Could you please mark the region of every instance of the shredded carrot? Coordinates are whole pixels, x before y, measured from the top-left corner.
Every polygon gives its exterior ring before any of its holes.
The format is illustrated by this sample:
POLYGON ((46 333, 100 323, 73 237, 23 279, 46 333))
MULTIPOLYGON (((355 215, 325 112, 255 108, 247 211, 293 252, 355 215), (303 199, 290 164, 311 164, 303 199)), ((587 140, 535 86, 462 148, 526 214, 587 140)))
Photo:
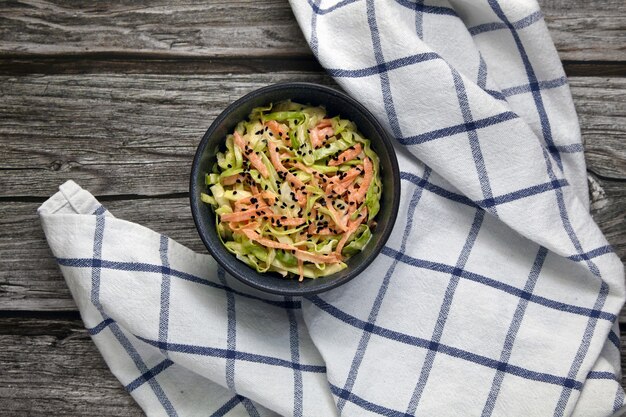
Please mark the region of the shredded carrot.
POLYGON ((309 134, 313 148, 317 148, 321 146, 327 138, 332 136, 335 134, 331 126, 320 128, 319 123, 315 128, 311 129, 310 134, 309 134))
POLYGON ((277 198, 277 197, 273 192, 269 191, 263 191, 260 195, 262 198, 270 202, 270 204, 274 204, 277 198))
POLYGON ((282 140, 287 146, 291 147, 291 143, 288 136, 289 131, 288 127, 274 120, 267 121, 267 125, 274 135, 278 139, 282 140))
POLYGON ((286 180, 294 186, 299 188, 305 185, 304 183, 287 170, 283 165, 280 160, 277 148, 274 144, 270 143, 268 145, 270 156, 270 160, 276 171, 286 173, 286 180))
POLYGON ((244 223, 238 226, 236 226, 237 222, 231 222, 227 223, 232 231, 240 231, 244 229, 255 229, 259 227, 260 227, 260 223, 255 221, 255 222, 244 223))
POLYGON ((350 148, 344 151, 334 160, 330 160, 328 164, 330 166, 335 166, 340 165, 355 158, 362 152, 362 148, 360 143, 357 144, 350 148))
POLYGON ((251 219, 253 215, 256 217, 261 216, 265 213, 265 209, 253 210, 248 210, 232 213, 226 213, 221 215, 220 218, 222 221, 229 222, 238 222, 251 219))
POLYGON ((277 249, 292 250, 296 250, 296 247, 291 245, 278 242, 265 238, 261 237, 258 233, 252 230, 245 229, 241 231, 250 239, 257 242, 264 246, 277 249))
POLYGON ((339 241, 335 250, 337 256, 341 257, 341 253, 344 246, 347 241, 350 237, 356 230, 366 217, 367 215, 367 209, 363 207, 363 209, 355 221, 349 223, 346 231, 340 241, 339 241))
POLYGON ((339 214, 335 209, 332 203, 328 197, 325 197, 326 207, 330 212, 332 218, 334 222, 342 231, 346 231, 347 229, 347 225, 341 221, 339 214))
POLYGON ((341 262, 341 256, 334 254, 325 255, 312 253, 302 250, 296 249, 294 256, 299 259, 310 262, 317 263, 336 263, 341 262))
POLYGON ((244 178, 240 175, 239 174, 235 174, 221 179, 221 184, 224 185, 234 185, 239 178, 240 182, 243 182, 244 178))
POLYGON ((305 220, 304 218, 294 217, 289 217, 279 214, 272 214, 267 217, 270 218, 280 220, 280 224, 286 226, 297 226, 302 224, 306 221, 305 220))
POLYGON ((361 172, 359 167, 354 167, 347 171, 345 173, 341 179, 338 175, 330 178, 329 183, 326 188, 326 192, 334 191, 336 194, 340 195, 344 193, 348 188, 351 183, 359 176, 361 172))
POLYGON ((360 202, 363 200, 367 192, 373 177, 373 167, 371 161, 366 157, 363 164, 364 168, 364 175, 357 191, 348 195, 349 201, 360 202))
POLYGON ((267 205, 264 200, 260 198, 262 195, 262 193, 257 193, 250 197, 243 198, 241 199, 236 201, 234 205, 235 207, 235 211, 239 211, 245 208, 249 205, 252 204, 253 199, 257 202, 253 204, 258 205, 258 207, 256 208, 266 207, 267 205))
POLYGON ((257 153, 248 148, 244 140, 236 130, 234 133, 234 140, 235 144, 239 147, 243 154, 250 162, 261 174, 265 178, 269 178, 269 172, 267 168, 263 163, 261 159, 257 153), (246 152, 247 148, 251 151, 246 152))

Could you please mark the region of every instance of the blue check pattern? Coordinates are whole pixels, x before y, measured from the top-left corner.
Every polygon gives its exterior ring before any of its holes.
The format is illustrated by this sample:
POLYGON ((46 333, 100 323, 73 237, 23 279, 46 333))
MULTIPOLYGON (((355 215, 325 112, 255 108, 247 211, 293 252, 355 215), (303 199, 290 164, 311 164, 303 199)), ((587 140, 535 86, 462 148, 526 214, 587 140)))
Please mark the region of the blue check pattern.
POLYGON ((163 235, 116 218, 89 193, 69 181, 39 211, 52 250, 81 311, 89 333, 114 373, 148 415, 277 416, 413 416, 417 415, 536 416, 608 416, 624 405, 624 393, 619 383, 619 333, 616 320, 624 300, 623 267, 588 214, 583 151, 567 83, 555 51, 545 50, 550 41, 540 12, 534 2, 520 2, 515 9, 494 0, 474 2, 471 8, 461 2, 342 0, 291 1, 295 15, 319 61, 345 90, 367 105, 394 136, 401 170, 401 205, 394 232, 378 258, 360 277, 330 292, 301 299, 261 294, 235 281, 205 255, 196 254, 163 235))
MULTIPOLYGON (((617 309, 606 306, 612 288, 623 288, 621 266, 613 273, 605 257, 612 251, 595 230, 580 234, 580 223, 591 222, 584 208, 587 203, 582 147, 578 133, 564 132, 563 125, 577 126, 565 75, 554 50, 540 50, 551 43, 541 13, 534 2, 521 2, 515 6, 493 0, 473 2, 471 7, 456 1, 427 4, 424 0, 309 2, 291 1, 298 21, 322 65, 346 91, 367 104, 394 135, 403 157, 401 161, 404 204, 404 232, 397 232, 382 253, 393 260, 384 274, 368 313, 362 311, 360 317, 346 313, 349 303, 326 303, 321 296, 313 300, 314 305, 335 319, 361 329, 349 369, 331 383, 339 411, 349 415, 364 410, 386 415, 412 415, 440 411, 424 403, 425 392, 446 386, 445 382, 430 382, 442 354, 457 357, 496 369, 481 406, 471 415, 498 415, 498 398, 509 395, 502 390, 508 374, 562 387, 544 398, 553 408, 540 415, 571 415, 586 381, 600 379, 611 381, 611 372, 591 371, 581 374, 581 368, 591 365, 590 351, 606 343, 607 349, 619 347, 616 333, 609 328, 615 322, 617 309), (499 355, 485 358, 469 349, 454 350, 464 341, 453 339, 457 346, 441 343, 456 305, 471 301, 457 298, 457 291, 469 281, 488 287, 490 291, 512 295, 508 328, 503 333, 499 355), (366 362, 373 335, 428 349, 415 371, 417 376, 404 407, 391 407, 367 398, 365 381, 359 390, 362 367, 374 367, 375 357, 366 362), (517 341, 531 315, 546 308, 565 315, 580 315, 579 336, 572 338, 571 356, 564 362, 559 374, 545 374, 514 363, 517 341), (376 325, 388 302, 390 288, 414 273, 415 268, 449 275, 437 304, 433 302, 433 326, 421 338, 376 325), (519 276, 519 285, 512 286, 505 276, 472 271, 472 257, 487 259, 496 253, 480 236, 495 217, 511 230, 541 244, 527 254, 526 279, 522 269, 506 271, 519 276), (458 244, 458 256, 443 263, 430 258, 433 254, 418 244, 410 245, 411 239, 420 239, 420 230, 415 224, 420 210, 441 216, 436 209, 451 203, 466 213, 463 223, 469 232, 458 244), (586 275, 594 287, 585 306, 566 303, 543 292, 543 280, 551 280, 555 254, 578 263, 580 274, 586 275), (418 118, 436 104, 419 100, 440 93, 442 117, 422 124, 418 118), (554 224, 542 231, 524 224, 536 221, 538 216, 554 218, 554 224), (507 149, 496 142, 513 135, 524 147, 507 149), (424 191, 434 194, 441 203, 422 203, 424 191), (527 156, 525 162, 513 157, 503 164, 507 154, 527 156), (409 266, 403 276, 397 271, 399 262, 409 266), (556 101, 565 102, 565 112, 555 108, 556 101), (535 206, 543 208, 539 214, 528 213, 535 206), (434 81, 439 84, 437 90, 427 87, 434 81), (511 175, 512 170, 526 175, 511 175)), ((624 392, 614 384, 608 389, 606 415, 620 408, 624 392)), ((393 383, 388 396, 398 395, 393 383)), ((585 400, 578 403, 578 410, 585 410, 585 400)), ((420 307, 407 305, 408 312, 420 307)))

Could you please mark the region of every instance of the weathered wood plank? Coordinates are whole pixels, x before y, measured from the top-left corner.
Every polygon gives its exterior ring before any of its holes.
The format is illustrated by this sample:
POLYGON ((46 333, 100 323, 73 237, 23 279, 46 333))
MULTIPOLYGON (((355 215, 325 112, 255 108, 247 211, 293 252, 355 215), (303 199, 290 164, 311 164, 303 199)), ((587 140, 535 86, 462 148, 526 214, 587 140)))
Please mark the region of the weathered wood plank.
MULTIPOLYGON (((162 0, 149 2, 109 2, 24 0, 4 2, 0 5, 0 56, 53 55, 131 54, 154 57, 182 56, 191 57, 256 57, 279 56, 299 57, 311 55, 286 0, 189 1, 182 3, 162 0)), ((623 31, 626 26, 626 12, 620 0, 589 1, 585 0, 540 0, 553 39, 562 59, 573 61, 626 61, 626 48, 623 41, 623 31)))
MULTIPOLYGON (((219 58, 203 57, 181 57, 113 56, 109 54, 92 54, 79 57, 31 55, 4 57, 0 57, 0 75, 19 76, 34 74, 99 74, 111 73, 134 74, 163 74, 186 75, 272 73, 279 71, 314 72, 322 72, 322 67, 314 56, 292 57, 264 57, 260 58, 242 57, 223 57, 219 58)), ((626 62, 586 61, 563 61, 564 72, 571 77, 585 76, 608 77, 620 77, 626 75, 626 62)))
POLYGON ((0 50, 5 53, 28 53, 50 55, 78 55, 107 52, 157 56, 207 56, 211 57, 228 56, 294 56, 311 55, 309 50, 286 0, 241 0, 225 2, 217 0, 206 1, 192 0, 184 3, 164 0, 152 1, 97 2, 79 1, 70 2, 60 1, 31 0, 6 2, 0 8, 0 50))
POLYGON ((558 0, 538 0, 544 15, 553 40, 562 60, 589 61, 626 61, 626 45, 624 41, 624 30, 626 26, 626 11, 622 0, 582 0, 578 1, 558 0))
MULTIPOLYGON (((0 319, 0 362, 3 374, 0 380, 0 401, 4 414, 16 417, 41 415, 68 416, 142 416, 143 412, 110 372, 83 328, 81 320, 9 319, 0 319)), ((622 355, 626 354, 626 344, 622 333, 622 355)), ((626 387, 626 376, 622 376, 622 385, 626 387)), ((622 375, 626 375, 626 367, 622 364, 622 375)))
POLYGON ((0 170, 8 168, 0 177, 0 196, 16 195, 47 196, 63 180, 73 178, 98 195, 133 194, 152 195, 187 191, 190 164, 198 142, 214 118, 233 100, 259 87, 281 81, 296 80, 329 83, 331 79, 320 73, 277 73, 279 74, 184 76, 139 75, 133 76, 118 75, 60 76, 34 76, 0 79, 3 97, 0 107, 0 135, 5 154, 0 164, 0 170))
POLYGON ((570 78, 572 95, 578 114, 585 147, 585 155, 588 169, 596 174, 605 177, 626 180, 626 144, 624 140, 626 132, 626 102, 623 98, 626 94, 626 78, 609 78, 593 77, 579 78, 570 78))
MULTIPOLYGON (((36 202, 6 202, 0 205, 0 252, 2 256, 0 272, 0 310, 74 310, 75 305, 48 248, 36 214, 36 209, 40 203, 36 202)), ((117 217, 139 223, 154 230, 165 234, 196 251, 207 252, 197 234, 191 215, 187 197, 162 199, 156 198, 103 202, 117 217)), ((626 188, 623 184, 599 179, 592 179, 593 214, 596 220, 622 259, 626 259, 626 237, 622 227, 626 221, 626 188)))
MULTIPOLYGON (((96 195, 142 194, 153 195, 186 192, 188 185, 187 177, 195 148, 204 132, 216 115, 236 98, 261 86, 282 81, 306 81, 334 84, 329 77, 319 72, 284 72, 275 74, 201 75, 126 75, 94 74, 77 78, 70 75, 0 77, 0 144, 4 155, 0 162, 0 197, 33 196, 46 197, 52 194, 60 183, 73 178, 96 195)), ((626 90, 626 78, 573 77, 570 83, 579 112, 584 139, 586 143, 589 168, 602 177, 626 179, 626 149, 622 139, 626 133, 626 103, 622 98, 626 90)))
POLYGON ((32 416, 144 416, 143 412, 109 370, 84 328, 81 320, 53 320, 2 318, 0 324, 0 400, 3 415, 19 417, 32 416))

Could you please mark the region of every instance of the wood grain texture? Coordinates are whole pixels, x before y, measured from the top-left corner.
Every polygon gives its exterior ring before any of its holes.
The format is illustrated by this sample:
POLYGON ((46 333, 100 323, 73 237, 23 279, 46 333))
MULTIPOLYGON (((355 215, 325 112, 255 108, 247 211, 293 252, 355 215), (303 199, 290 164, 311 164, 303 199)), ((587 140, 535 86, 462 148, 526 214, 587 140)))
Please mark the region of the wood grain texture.
POLYGON ((239 0, 226 2, 218 0, 177 2, 164 0, 150 1, 120 1, 110 2, 25 0, 4 3, 0 10, 0 28, 1 49, 3 53, 54 55, 80 55, 97 53, 132 54, 151 56, 204 56, 208 57, 231 56, 295 56, 310 55, 309 50, 286 0, 239 0))
POLYGON ((158 75, 119 75, 103 74, 83 76, 33 76, 0 78, 3 99, 0 103, 0 134, 4 155, 0 163, 0 196, 49 196, 62 181, 72 178, 96 195, 134 194, 154 195, 187 191, 190 166, 198 142, 215 117, 231 102, 256 88, 281 81, 305 81, 331 83, 330 78, 320 73, 283 73, 272 74, 184 76, 158 75))
POLYGON ((626 143, 624 139, 626 135, 626 84, 626 78, 575 77, 570 79, 571 90, 579 118, 583 139, 588 170, 602 177, 621 180, 626 180, 626 143))
MULTIPOLYGON (((286 0, 188 1, 182 3, 162 0, 149 2, 143 1, 90 2, 83 0, 69 2, 60 0, 18 0, 0 3, 0 57, 53 56, 87 56, 96 54, 123 55, 135 55, 147 58, 182 57, 259 57, 276 56, 299 57, 312 55, 307 45, 286 0)), ((573 61, 626 61, 626 48, 623 38, 623 31, 626 26, 626 11, 621 0, 594 2, 583 0, 542 0, 540 3, 553 39, 562 59, 573 61)))
MULTIPOLYGON (((199 140, 216 115, 235 99, 261 86, 281 81, 309 81, 333 85, 329 77, 319 72, 280 72, 275 74, 192 75, 127 75, 95 74, 78 77, 67 75, 32 75, 20 77, 0 77, 0 134, 3 156, 0 160, 0 197, 46 197, 54 193, 58 184, 72 178, 96 195, 156 195, 186 192, 191 161, 199 140)), ((604 178, 626 179, 626 148, 622 139, 626 131, 626 103, 622 98, 626 91, 626 78, 573 77, 571 87, 581 120, 583 138, 586 143, 589 169, 604 178)))
POLYGON ((626 44, 624 40, 624 31, 626 27, 626 9, 622 0, 610 0, 596 1, 582 0, 578 1, 558 0, 539 0, 551 36, 562 60, 589 61, 626 61, 626 44))
MULTIPOLYGON (((30 416, 126 416, 131 417, 144 415, 139 407, 110 372, 84 329, 81 320, 67 320, 25 319, 0 319, 0 369, 2 373, 0 380, 0 399, 3 415, 15 417, 30 416)), ((622 333, 621 355, 626 354, 626 344, 622 333)), ((623 376, 622 385, 626 385, 626 378, 623 376)), ((624 367, 621 374, 626 374, 624 367)))
MULTIPOLYGON (((3 255, 1 260, 0 275, 0 310, 75 310, 75 305, 45 241, 36 213, 39 202, 6 202, 0 205, 0 251, 3 255)), ((131 200, 105 201, 104 203, 115 216, 130 221, 139 223, 158 232, 166 234, 172 238, 198 252, 207 252, 197 234, 190 212, 188 199, 184 197, 177 198, 152 198, 131 200)), ((626 220, 626 188, 621 184, 592 177, 591 181, 593 214, 609 241, 615 248, 622 259, 626 259, 626 237, 623 232, 623 225, 626 220)))
POLYGON ((0 323, 0 400, 2 415, 15 417, 36 416, 123 416, 128 417, 145 415, 109 370, 84 328, 81 320, 56 320, 1 318, 0 323))

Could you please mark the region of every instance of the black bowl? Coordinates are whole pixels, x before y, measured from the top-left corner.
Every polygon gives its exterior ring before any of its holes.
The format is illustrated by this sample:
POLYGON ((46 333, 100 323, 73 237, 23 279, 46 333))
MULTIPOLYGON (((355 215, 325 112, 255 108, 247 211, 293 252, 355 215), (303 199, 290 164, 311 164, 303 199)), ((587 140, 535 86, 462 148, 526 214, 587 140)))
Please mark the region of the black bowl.
POLYGON ((396 219, 400 196, 400 180, 397 159, 389 136, 371 113, 362 105, 347 95, 329 87, 308 83, 281 83, 259 89, 248 94, 231 104, 216 118, 203 137, 199 145, 193 161, 190 184, 190 195, 192 214, 200 236, 206 247, 219 264, 229 273, 241 281, 253 287, 267 292, 284 295, 306 295, 319 293, 334 288, 347 282, 363 271, 377 256, 389 237, 396 219), (216 148, 222 148, 226 135, 232 132, 238 122, 247 118, 253 108, 287 99, 304 104, 324 106, 330 116, 339 115, 356 123, 358 130, 367 138, 371 140, 372 147, 380 158, 381 176, 383 186, 379 212, 376 218, 378 224, 372 232, 372 239, 363 251, 346 260, 348 267, 340 272, 316 279, 306 279, 302 282, 292 278, 285 278, 275 273, 259 273, 240 261, 223 246, 216 232, 215 215, 212 208, 200 200, 200 192, 206 192, 205 173, 210 171, 216 159, 216 148))

